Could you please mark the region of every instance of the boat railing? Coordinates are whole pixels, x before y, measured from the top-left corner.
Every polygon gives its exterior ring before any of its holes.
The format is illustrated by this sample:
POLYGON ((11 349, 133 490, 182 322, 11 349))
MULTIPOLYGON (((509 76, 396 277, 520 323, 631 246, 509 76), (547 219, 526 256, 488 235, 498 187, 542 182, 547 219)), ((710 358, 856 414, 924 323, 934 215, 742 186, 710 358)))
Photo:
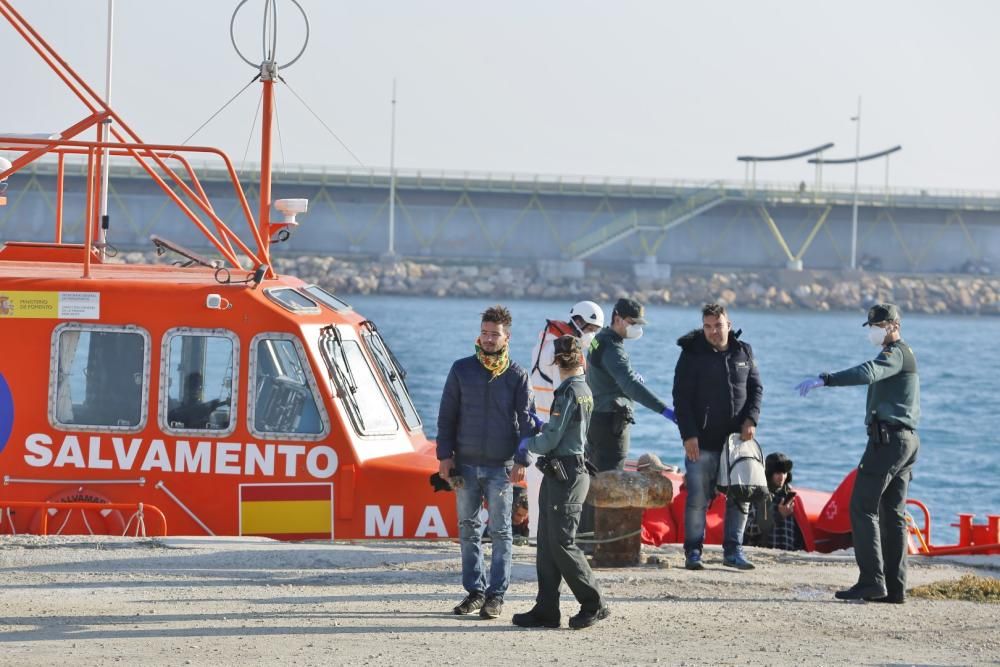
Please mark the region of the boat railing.
POLYGON ((269 245, 269 220, 262 220, 256 224, 232 162, 224 152, 217 148, 145 143, 129 126, 57 53, 11 5, 7 0, 0 0, 0 14, 63 82, 90 113, 61 132, 42 137, 0 136, 0 149, 19 152, 8 169, 0 172, 0 181, 47 154, 57 155, 59 188, 57 195, 56 245, 62 245, 62 178, 67 154, 86 156, 86 201, 83 263, 85 277, 89 277, 93 250, 104 250, 100 209, 102 190, 101 174, 105 163, 112 157, 131 157, 196 226, 229 264, 236 268, 243 268, 235 249, 243 253, 255 267, 267 266, 270 272, 269 245), (189 161, 182 155, 191 153, 217 156, 221 159, 257 248, 251 251, 215 212, 189 161), (169 161, 177 161, 190 181, 191 186, 170 166, 169 161), (83 141, 79 136, 88 131, 96 131, 96 140, 83 141), (193 205, 187 205, 172 188, 177 188, 193 205), (214 233, 200 216, 205 216, 214 228, 214 233))
POLYGON ((59 535, 66 524, 72 512, 79 511, 90 534, 94 534, 83 512, 88 510, 97 512, 114 511, 131 511, 128 520, 124 522, 123 536, 129 536, 130 530, 134 530, 134 537, 147 537, 145 518, 148 511, 158 517, 161 530, 159 536, 163 537, 167 535, 167 521, 162 511, 157 507, 148 503, 92 502, 15 501, 0 500, 0 530, 6 522, 9 526, 12 534, 16 534, 11 511, 12 508, 32 508, 39 510, 40 520, 37 534, 48 535, 50 510, 67 510, 67 515, 62 524, 54 534, 59 535))

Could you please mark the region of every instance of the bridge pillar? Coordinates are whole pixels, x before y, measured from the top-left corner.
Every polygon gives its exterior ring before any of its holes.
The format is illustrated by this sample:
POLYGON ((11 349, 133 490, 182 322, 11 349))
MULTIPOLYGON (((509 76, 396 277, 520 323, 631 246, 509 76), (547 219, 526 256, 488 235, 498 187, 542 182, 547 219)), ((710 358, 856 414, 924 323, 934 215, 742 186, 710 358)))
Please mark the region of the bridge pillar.
POLYGON ((562 278, 581 279, 585 277, 585 268, 583 260, 539 260, 538 265, 538 272, 543 279, 553 278, 562 278))
POLYGON ((803 263, 801 259, 791 259, 786 264, 786 269, 794 271, 803 271, 803 263))
POLYGON ((637 279, 660 280, 668 280, 671 276, 671 264, 658 264, 656 255, 647 255, 641 263, 637 263, 633 265, 633 274, 637 279))

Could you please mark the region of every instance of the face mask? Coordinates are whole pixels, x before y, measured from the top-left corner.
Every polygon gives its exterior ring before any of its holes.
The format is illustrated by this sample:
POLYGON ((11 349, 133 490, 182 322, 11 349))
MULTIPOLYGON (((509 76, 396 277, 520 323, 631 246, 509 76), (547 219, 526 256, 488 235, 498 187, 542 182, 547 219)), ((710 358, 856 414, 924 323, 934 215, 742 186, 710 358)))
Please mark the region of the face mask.
POLYGON ((884 340, 888 332, 884 329, 877 326, 870 326, 867 334, 869 342, 876 347, 881 347, 884 340))
POLYGON ((627 326, 625 334, 626 339, 636 340, 641 338, 644 332, 642 326, 637 324, 632 324, 627 326))
POLYGON ((589 348, 591 343, 596 335, 596 331, 591 333, 583 333, 580 337, 581 348, 585 351, 589 348))

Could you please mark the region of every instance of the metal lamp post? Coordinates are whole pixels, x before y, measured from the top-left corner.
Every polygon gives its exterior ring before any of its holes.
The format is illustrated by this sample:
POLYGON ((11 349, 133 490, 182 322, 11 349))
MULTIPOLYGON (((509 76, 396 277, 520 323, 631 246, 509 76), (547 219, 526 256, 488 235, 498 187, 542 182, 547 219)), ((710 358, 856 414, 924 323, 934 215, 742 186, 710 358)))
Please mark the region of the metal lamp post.
POLYGON ((851 251, 851 255, 850 266, 852 270, 856 269, 857 249, 858 215, 858 192, 860 153, 861 113, 861 96, 858 97, 857 115, 850 119, 856 122, 856 151, 854 163, 854 176, 853 197, 852 220, 851 251))

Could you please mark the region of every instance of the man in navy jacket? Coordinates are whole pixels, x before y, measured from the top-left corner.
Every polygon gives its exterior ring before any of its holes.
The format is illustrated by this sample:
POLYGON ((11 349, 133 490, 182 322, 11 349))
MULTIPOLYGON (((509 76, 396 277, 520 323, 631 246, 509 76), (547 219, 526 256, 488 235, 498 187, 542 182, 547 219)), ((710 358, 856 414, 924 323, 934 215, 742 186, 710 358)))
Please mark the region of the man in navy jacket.
MULTIPOLYGON (((685 451, 685 483, 687 494, 685 513, 685 539, 686 569, 703 570, 701 559, 704 540, 707 507, 715 494, 721 452, 730 434, 739 432, 743 440, 755 438, 763 390, 751 346, 737 339, 741 332, 733 332, 725 308, 718 304, 707 304, 702 311, 703 327, 681 337, 677 342, 682 350, 675 369, 673 392, 674 408, 685 451)), ((753 565, 745 559, 742 550, 743 534, 749 508, 747 503, 739 505, 727 498, 724 524, 723 565, 743 570, 753 569, 753 565)))
POLYGON ((438 417, 437 455, 441 478, 460 476, 461 484, 456 490, 462 560, 463 584, 468 596, 452 610, 456 615, 467 615, 478 609, 482 618, 496 618, 500 614, 511 571, 512 530, 511 526, 512 484, 523 480, 526 460, 515 460, 519 440, 534 434, 533 401, 527 372, 509 358, 511 315, 505 307, 497 305, 482 313, 481 328, 474 355, 460 359, 453 364, 445 384, 438 417), (484 500, 488 508, 488 525, 493 546, 488 586, 483 566, 481 544, 482 524, 479 516, 484 500))

